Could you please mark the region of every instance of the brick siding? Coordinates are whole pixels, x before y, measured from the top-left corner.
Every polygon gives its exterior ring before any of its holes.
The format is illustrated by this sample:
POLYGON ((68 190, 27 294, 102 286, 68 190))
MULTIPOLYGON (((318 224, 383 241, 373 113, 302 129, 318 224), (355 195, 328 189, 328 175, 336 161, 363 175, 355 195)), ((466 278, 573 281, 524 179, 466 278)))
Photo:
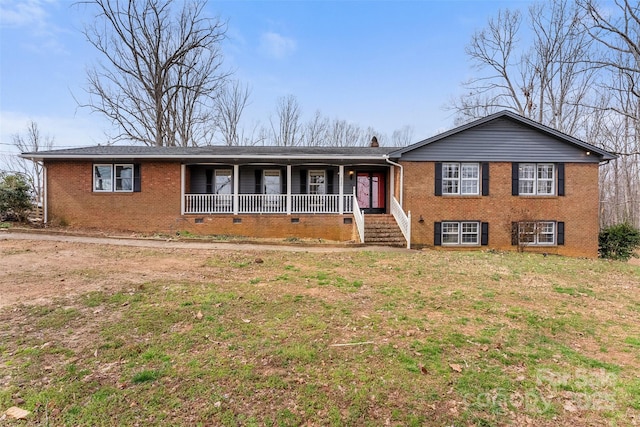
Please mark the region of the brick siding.
MULTIPOLYGON (((342 241, 355 240, 355 225, 343 223, 350 215, 180 215, 181 166, 179 162, 144 162, 141 168, 142 191, 127 193, 93 193, 93 163, 84 161, 47 161, 48 221, 53 224, 64 224, 72 227, 147 233, 172 233, 187 231, 197 234, 245 236, 272 238, 301 237, 342 241)), ((545 252, 573 256, 597 257, 598 237, 598 164, 565 163, 565 196, 532 197, 511 195, 511 163, 503 162, 490 163, 490 196, 434 196, 435 163, 431 162, 404 162, 404 210, 412 212, 412 247, 434 247, 434 223, 446 220, 475 220, 489 223, 489 248, 504 250, 517 250, 511 243, 511 222, 529 220, 563 221, 565 225, 565 245, 542 247, 526 247, 527 251, 545 252)), ((398 195, 400 180, 397 169, 394 181, 398 195)))
POLYGON ((146 233, 165 233, 174 234, 181 231, 188 231, 194 234, 211 235, 246 236, 269 238, 282 238, 293 237, 348 241, 356 238, 355 226, 351 223, 344 224, 344 218, 352 219, 352 215, 286 215, 276 214, 254 215, 180 215, 181 164, 177 162, 144 162, 141 167, 141 192, 93 192, 93 162, 47 162, 48 220, 50 224, 68 226, 72 228, 94 229, 146 233), (298 218, 298 222, 291 221, 298 218))
POLYGON ((571 256, 597 257, 598 241, 598 164, 569 163, 565 164, 565 196, 511 196, 511 163, 505 162, 490 163, 490 196, 434 196, 435 162, 404 162, 405 177, 404 209, 412 212, 412 246, 434 247, 434 223, 446 220, 475 220, 489 223, 489 248, 501 250, 517 250, 511 243, 511 222, 540 220, 561 221, 565 223, 565 244, 551 247, 526 247, 525 251, 552 253, 571 256), (425 222, 418 222, 421 215, 425 222))

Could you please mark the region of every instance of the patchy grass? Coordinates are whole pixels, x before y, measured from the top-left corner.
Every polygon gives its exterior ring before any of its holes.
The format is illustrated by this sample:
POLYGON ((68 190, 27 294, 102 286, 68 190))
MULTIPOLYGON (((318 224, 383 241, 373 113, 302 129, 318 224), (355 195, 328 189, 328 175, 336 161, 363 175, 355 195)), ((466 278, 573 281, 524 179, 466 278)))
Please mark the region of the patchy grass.
MULTIPOLYGON (((356 251, 327 253, 148 250, 84 246, 83 255, 98 254, 101 261, 88 266, 69 265, 68 274, 80 283, 95 280, 120 280, 122 276, 100 270, 112 260, 137 258, 140 266, 158 266, 171 260, 171 273, 155 276, 145 271, 144 283, 117 286, 37 305, 14 305, 0 310, 0 412, 15 404, 33 412, 22 425, 266 425, 270 426, 317 425, 350 426, 371 425, 632 425, 640 420, 640 268, 617 262, 481 252, 386 252, 356 251)), ((26 251, 19 256, 44 256, 26 251)), ((32 271, 24 280, 35 280, 32 271)), ((20 280, 19 271, 11 279, 20 280)))

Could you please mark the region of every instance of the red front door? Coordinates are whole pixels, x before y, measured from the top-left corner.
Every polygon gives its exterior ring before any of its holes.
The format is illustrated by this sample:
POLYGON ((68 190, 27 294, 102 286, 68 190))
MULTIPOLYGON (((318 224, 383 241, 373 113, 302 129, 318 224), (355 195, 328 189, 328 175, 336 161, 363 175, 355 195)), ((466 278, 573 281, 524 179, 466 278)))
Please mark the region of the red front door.
POLYGON ((364 210, 365 213, 384 213, 386 206, 386 195, 385 174, 381 172, 357 172, 357 198, 359 207, 364 210))

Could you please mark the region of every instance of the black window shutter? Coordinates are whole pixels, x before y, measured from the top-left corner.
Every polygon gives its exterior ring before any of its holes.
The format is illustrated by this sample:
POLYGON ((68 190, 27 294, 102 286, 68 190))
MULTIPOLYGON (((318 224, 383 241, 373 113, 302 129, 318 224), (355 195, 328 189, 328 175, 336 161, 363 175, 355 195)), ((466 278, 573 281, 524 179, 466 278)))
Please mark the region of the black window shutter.
POLYGON ((564 196, 565 194, 565 164, 563 163, 559 163, 556 165, 557 173, 557 192, 558 196, 564 196))
POLYGON ((140 168, 141 168, 140 164, 134 164, 134 192, 141 192, 141 175, 140 168))
POLYGON ((208 168, 205 172, 206 181, 205 186, 205 193, 209 194, 213 193, 213 170, 209 169, 208 168))
POLYGON ((281 170, 281 194, 286 194, 287 192, 287 175, 286 168, 285 168, 281 170))
POLYGON ((307 194, 307 183, 308 171, 305 169, 301 169, 300 172, 300 194, 307 194))
POLYGON ((488 196, 489 194, 489 163, 485 162, 481 164, 482 168, 482 196, 488 196))
POLYGON ((333 189, 334 183, 334 171, 332 170, 328 170, 326 171, 327 179, 327 188, 326 190, 327 194, 334 194, 334 187, 333 189))
POLYGON ((438 196, 442 196, 442 163, 440 162, 436 162, 435 165, 435 195, 438 196))
POLYGON ((488 241, 489 225, 487 222, 482 222, 481 225, 481 245, 486 246, 488 245, 488 241))
POLYGON ((437 246, 441 246, 441 222, 435 222, 434 225, 434 245, 437 246))
POLYGON ((258 169, 254 170, 255 176, 255 194, 261 194, 263 193, 262 188, 262 170, 258 169))
POLYGON ((557 245, 564 245, 565 237, 565 223, 563 222, 557 222, 557 245))
POLYGON ((511 234, 512 239, 511 243, 513 246, 517 246, 519 242, 518 222, 512 222, 512 229, 511 234))
POLYGON ((512 195, 516 196, 519 195, 519 164, 517 163, 512 163, 512 195))

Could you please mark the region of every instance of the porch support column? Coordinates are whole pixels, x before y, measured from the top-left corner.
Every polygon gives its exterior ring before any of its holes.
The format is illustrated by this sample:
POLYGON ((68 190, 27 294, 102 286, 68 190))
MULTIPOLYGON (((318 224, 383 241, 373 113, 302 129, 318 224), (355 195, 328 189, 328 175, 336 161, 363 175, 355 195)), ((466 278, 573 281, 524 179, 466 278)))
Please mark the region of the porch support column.
POLYGON ((181 164, 181 200, 180 204, 181 208, 181 215, 185 215, 185 200, 186 172, 186 166, 185 164, 181 164))
POLYGON ((395 196, 395 167, 392 165, 389 166, 390 184, 390 194, 393 199, 395 196))
POLYGON ((238 216, 239 210, 239 186, 240 178, 239 169, 239 165, 236 163, 233 167, 233 214, 238 216))
POLYGON ((292 185, 291 181, 292 173, 292 168, 291 164, 288 164, 286 168, 287 178, 287 185, 286 206, 286 211, 287 215, 291 215, 292 207, 292 198, 291 191, 292 185))
POLYGON ((339 174, 338 172, 339 180, 339 201, 338 206, 340 215, 344 214, 344 193, 343 195, 344 189, 344 165, 339 165, 339 174))

